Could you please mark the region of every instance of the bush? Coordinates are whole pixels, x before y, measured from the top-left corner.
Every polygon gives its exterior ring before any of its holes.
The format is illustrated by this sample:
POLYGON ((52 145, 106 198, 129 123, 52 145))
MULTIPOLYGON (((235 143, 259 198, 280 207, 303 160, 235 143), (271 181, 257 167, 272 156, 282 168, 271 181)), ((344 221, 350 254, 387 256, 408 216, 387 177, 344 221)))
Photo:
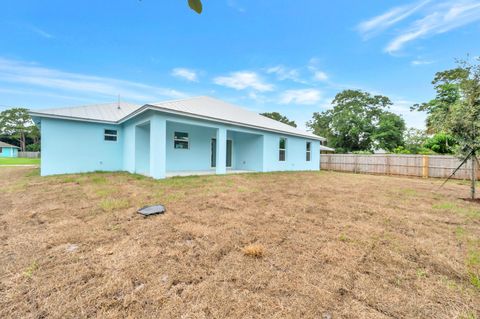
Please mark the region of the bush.
POLYGON ((26 151, 31 152, 39 152, 40 150, 40 144, 30 144, 26 146, 26 151))

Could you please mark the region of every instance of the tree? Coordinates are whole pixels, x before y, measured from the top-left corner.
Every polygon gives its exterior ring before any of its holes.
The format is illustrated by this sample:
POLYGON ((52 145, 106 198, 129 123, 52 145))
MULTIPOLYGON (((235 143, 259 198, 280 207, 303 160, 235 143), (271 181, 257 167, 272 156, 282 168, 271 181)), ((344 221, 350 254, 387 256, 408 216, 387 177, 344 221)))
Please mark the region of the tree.
POLYGON ((403 145, 403 134, 406 128, 405 122, 402 117, 396 114, 389 112, 384 112, 379 115, 379 119, 378 124, 372 136, 375 145, 377 149, 383 149, 391 152, 400 145, 403 145))
POLYGON ((29 114, 27 109, 23 108, 13 108, 4 111, 0 113, 0 134, 8 136, 13 138, 19 142, 20 147, 21 151, 25 151, 26 145, 26 139, 27 135, 31 133, 34 126, 34 124, 29 114))
POLYGON ((436 153, 441 154, 453 154, 455 151, 456 142, 454 138, 450 135, 445 133, 438 133, 433 136, 429 138, 424 142, 423 146, 426 148, 431 150, 436 153))
POLYGON ((284 116, 277 112, 267 112, 263 113, 260 113, 260 116, 261 115, 283 123, 294 127, 298 127, 297 126, 295 122, 296 121, 290 120, 285 116, 284 116))
POLYGON ((427 133, 423 130, 418 129, 414 128, 411 128, 405 131, 403 141, 404 139, 404 149, 410 154, 416 154, 425 153, 424 144, 428 137, 427 133))
POLYGON ((397 146, 402 144, 402 135, 405 129, 405 123, 401 117, 393 113, 386 111, 392 103, 388 97, 378 95, 372 96, 370 93, 359 90, 344 90, 336 95, 332 102, 333 108, 329 110, 319 113, 315 112, 311 121, 307 122, 307 125, 315 134, 326 137, 329 142, 329 146, 333 147, 339 152, 372 151, 378 147, 384 148, 388 150, 392 150, 397 146))
MULTIPOLYGON (((480 143, 480 64, 472 64, 472 62, 461 60, 457 62, 457 68, 436 73, 436 75, 432 83, 436 91, 436 97, 432 100, 425 103, 414 105, 413 110, 427 111, 427 124, 430 130, 437 132, 442 132, 450 135, 458 144, 458 152, 464 159, 461 165, 469 159, 472 161, 471 195, 472 199, 475 198, 476 166, 478 161, 476 156, 479 151, 480 143)), ((480 59, 476 59, 477 63, 480 62, 480 59)))

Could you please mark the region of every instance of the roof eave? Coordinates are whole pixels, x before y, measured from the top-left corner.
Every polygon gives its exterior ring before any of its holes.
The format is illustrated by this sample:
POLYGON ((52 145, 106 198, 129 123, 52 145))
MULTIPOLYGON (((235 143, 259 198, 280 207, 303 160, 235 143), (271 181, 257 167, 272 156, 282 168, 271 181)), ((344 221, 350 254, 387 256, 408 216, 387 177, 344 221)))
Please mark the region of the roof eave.
POLYGON ((124 122, 148 110, 158 110, 166 113, 180 115, 217 122, 239 126, 249 128, 266 131, 288 135, 295 136, 317 140, 323 141, 327 139, 322 137, 314 135, 313 136, 309 135, 278 130, 252 125, 247 124, 239 122, 225 120, 196 114, 163 108, 157 105, 145 104, 145 105, 123 118, 118 121, 119 124, 124 122))

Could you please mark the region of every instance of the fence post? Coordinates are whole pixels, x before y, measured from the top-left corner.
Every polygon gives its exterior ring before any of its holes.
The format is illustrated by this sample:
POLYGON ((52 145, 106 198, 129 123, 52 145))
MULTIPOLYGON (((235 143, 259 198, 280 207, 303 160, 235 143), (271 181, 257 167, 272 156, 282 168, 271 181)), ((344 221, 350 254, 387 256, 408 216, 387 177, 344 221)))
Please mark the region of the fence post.
POLYGON ((357 171, 358 158, 356 154, 352 155, 354 156, 354 172, 356 175, 357 171))
POLYGON ((390 164, 390 156, 388 153, 386 156, 386 172, 384 172, 388 175, 391 175, 390 164))
POLYGON ((428 178, 429 174, 429 156, 427 155, 423 155, 423 164, 422 169, 423 167, 422 173, 422 177, 424 178, 428 178))

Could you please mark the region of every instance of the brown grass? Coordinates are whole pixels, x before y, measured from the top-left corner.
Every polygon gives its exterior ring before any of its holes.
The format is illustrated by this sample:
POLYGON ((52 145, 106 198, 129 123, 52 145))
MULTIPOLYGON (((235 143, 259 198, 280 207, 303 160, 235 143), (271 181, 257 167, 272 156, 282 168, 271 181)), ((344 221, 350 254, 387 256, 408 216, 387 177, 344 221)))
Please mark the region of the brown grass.
POLYGON ((27 168, 0 168, 0 318, 322 318, 330 315, 334 318, 477 318, 480 312, 480 210, 478 204, 462 200, 468 193, 468 186, 460 182, 451 182, 438 192, 439 180, 315 172, 256 174, 178 178, 156 181, 139 176, 121 173, 100 173, 39 178, 38 171, 27 168), (135 212, 137 208, 156 203, 166 204, 166 214, 145 218, 135 212), (258 244, 266 248, 262 258, 245 257, 244 247, 258 244))
POLYGON ((254 257, 258 258, 263 257, 265 249, 263 245, 257 244, 253 244, 251 245, 245 246, 243 249, 243 253, 247 256, 254 257))

